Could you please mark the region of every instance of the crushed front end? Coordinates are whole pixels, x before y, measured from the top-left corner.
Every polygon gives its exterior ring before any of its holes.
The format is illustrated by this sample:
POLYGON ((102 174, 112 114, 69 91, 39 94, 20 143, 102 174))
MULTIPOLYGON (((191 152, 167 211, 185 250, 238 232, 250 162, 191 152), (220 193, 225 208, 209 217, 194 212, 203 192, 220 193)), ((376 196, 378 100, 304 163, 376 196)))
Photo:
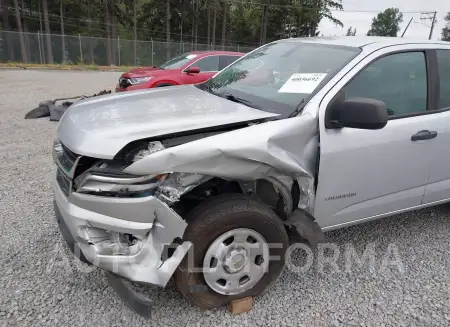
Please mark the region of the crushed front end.
POLYGON ((165 286, 192 244, 181 240, 187 224, 173 209, 154 195, 158 186, 168 175, 156 175, 138 176, 121 172, 121 167, 112 162, 79 155, 70 150, 60 142, 56 141, 53 148, 53 156, 56 166, 53 184, 55 199, 55 213, 62 233, 71 250, 81 259, 133 281, 165 286))
MULTIPOLYGON (((82 101, 65 113, 58 126, 58 139, 54 144, 53 155, 56 166, 54 181, 55 211, 64 238, 79 258, 106 270, 110 284, 129 307, 143 316, 150 306, 124 286, 127 280, 164 286, 173 276, 178 290, 186 297, 207 293, 218 298, 219 293, 200 282, 192 283, 190 278, 180 276, 197 272, 186 269, 192 257, 184 261, 189 249, 211 246, 211 241, 191 236, 201 218, 193 211, 207 205, 221 212, 215 201, 227 197, 227 205, 233 208, 234 199, 245 199, 245 205, 252 203, 280 219, 266 218, 278 225, 279 237, 273 242, 287 240, 286 228, 290 230, 314 224, 305 214, 292 216, 297 211, 312 213, 314 206, 314 192, 315 170, 318 148, 317 116, 310 113, 288 119, 273 119, 276 115, 238 104, 191 87, 175 88, 173 98, 178 99, 203 97, 201 102, 189 101, 178 104, 161 95, 165 90, 149 91, 153 97, 143 92, 101 97, 93 101, 82 101), (173 111, 161 108, 147 109, 149 98, 156 107, 158 94, 173 111), (132 107, 145 102, 145 107, 132 107), (187 103, 195 106, 186 108, 187 103)), ((229 226, 223 217, 222 222, 209 222, 212 229, 204 234, 211 236, 218 226, 229 226)), ((210 307, 220 306, 219 302, 207 302, 210 307)), ((232 251, 225 255, 236 256, 242 252, 232 251)), ((256 265, 269 261, 268 257, 265 261, 251 261, 256 265)), ((308 235, 299 235, 308 240, 314 240, 308 235)), ((279 270, 267 278, 279 276, 279 270)), ((251 229, 261 228, 257 222, 251 229)), ((189 251, 195 260, 195 251, 189 251)), ((258 291, 251 286, 249 292, 258 291)), ((271 231, 266 237, 273 236, 271 231)))

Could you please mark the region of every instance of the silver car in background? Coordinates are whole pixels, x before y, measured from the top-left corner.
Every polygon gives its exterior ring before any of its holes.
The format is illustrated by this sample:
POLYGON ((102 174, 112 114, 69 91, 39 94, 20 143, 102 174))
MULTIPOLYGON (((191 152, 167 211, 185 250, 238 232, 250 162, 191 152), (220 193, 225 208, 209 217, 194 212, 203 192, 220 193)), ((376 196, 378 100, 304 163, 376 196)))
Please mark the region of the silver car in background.
POLYGON ((132 281, 165 286, 172 277, 178 290, 193 303, 205 308, 219 307, 233 299, 259 295, 279 277, 285 264, 284 255, 291 235, 298 235, 313 244, 323 240, 322 232, 449 201, 450 197, 450 156, 447 151, 450 141, 450 44, 445 42, 417 41, 395 38, 353 37, 286 39, 267 44, 244 56, 202 84, 113 94, 80 101, 69 108, 60 121, 53 152, 56 165, 54 182, 55 212, 65 239, 79 258, 132 281))

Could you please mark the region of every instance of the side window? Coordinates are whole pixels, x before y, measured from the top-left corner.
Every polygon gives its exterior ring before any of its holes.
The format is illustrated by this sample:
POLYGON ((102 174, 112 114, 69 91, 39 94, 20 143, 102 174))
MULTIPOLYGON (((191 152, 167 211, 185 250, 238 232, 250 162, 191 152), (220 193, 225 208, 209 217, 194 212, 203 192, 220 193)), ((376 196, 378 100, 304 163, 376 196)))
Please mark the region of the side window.
POLYGON ((208 56, 195 62, 192 66, 197 67, 199 67, 201 72, 209 72, 218 71, 219 65, 219 56, 208 56))
POLYGON ((439 108, 450 108, 450 50, 437 50, 437 55, 439 68, 440 82, 440 95, 439 108))
POLYGON ((427 107, 427 77, 425 55, 423 52, 406 52, 391 55, 381 58, 371 64, 359 73, 345 88, 345 94, 346 98, 355 97, 363 97, 375 99, 385 102, 389 116, 395 116, 404 115, 426 111, 427 107))
POLYGON ((226 56, 224 55, 219 57, 219 70, 221 70, 223 69, 235 61, 240 57, 236 56, 226 56))

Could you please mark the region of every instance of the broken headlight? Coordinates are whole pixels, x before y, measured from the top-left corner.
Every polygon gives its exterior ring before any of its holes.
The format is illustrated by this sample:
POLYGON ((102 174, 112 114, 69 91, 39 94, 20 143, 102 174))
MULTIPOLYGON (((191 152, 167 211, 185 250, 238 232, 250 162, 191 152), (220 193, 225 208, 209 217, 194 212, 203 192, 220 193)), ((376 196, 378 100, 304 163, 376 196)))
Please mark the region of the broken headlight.
POLYGON ((146 196, 151 195, 155 192, 157 187, 168 177, 168 174, 148 175, 142 176, 132 175, 121 172, 120 168, 111 166, 107 163, 103 162, 93 166, 75 179, 74 184, 76 192, 99 195, 114 196, 122 196, 126 197, 131 196, 146 196))

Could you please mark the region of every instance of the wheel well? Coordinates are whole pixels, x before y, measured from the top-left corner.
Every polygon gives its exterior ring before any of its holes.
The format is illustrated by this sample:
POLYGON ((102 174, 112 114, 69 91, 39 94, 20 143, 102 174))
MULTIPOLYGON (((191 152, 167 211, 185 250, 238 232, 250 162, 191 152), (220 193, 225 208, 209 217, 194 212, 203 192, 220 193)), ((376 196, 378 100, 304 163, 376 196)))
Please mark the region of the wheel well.
POLYGON ((163 82, 163 83, 156 84, 155 87, 161 87, 172 86, 175 84, 167 82, 163 82))
POLYGON ((290 190, 288 189, 288 194, 284 195, 279 189, 279 187, 269 180, 261 179, 250 182, 230 181, 218 178, 213 178, 189 191, 181 196, 179 201, 172 208, 182 217, 186 217, 190 211, 201 203, 221 194, 244 194, 251 198, 264 203, 273 209, 282 220, 286 220, 290 212, 286 212, 286 208, 291 207, 290 210, 295 209, 299 203, 300 195, 300 188, 298 182, 294 179, 290 190), (287 199, 284 197, 290 197, 287 199))

